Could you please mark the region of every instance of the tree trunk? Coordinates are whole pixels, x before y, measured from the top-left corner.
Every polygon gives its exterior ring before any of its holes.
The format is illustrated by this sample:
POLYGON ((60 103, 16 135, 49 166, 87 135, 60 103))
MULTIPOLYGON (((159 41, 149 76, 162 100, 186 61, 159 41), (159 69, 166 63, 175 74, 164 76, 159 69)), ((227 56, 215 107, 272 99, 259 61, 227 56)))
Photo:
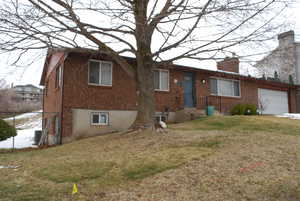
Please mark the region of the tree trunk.
POLYGON ((155 105, 154 90, 153 67, 153 61, 151 51, 151 44, 152 34, 151 30, 148 26, 147 21, 147 10, 148 0, 134 0, 134 8, 136 24, 136 28, 135 32, 137 48, 136 55, 137 62, 136 75, 137 111, 137 115, 136 119, 131 128, 136 129, 141 129, 152 128, 154 125, 155 105))
POLYGON ((142 56, 137 58, 137 73, 136 77, 137 109, 137 116, 135 121, 133 125, 132 126, 133 129, 140 129, 151 128, 154 126, 155 112, 155 103, 154 90, 153 67, 153 62, 151 57, 146 56, 142 56))

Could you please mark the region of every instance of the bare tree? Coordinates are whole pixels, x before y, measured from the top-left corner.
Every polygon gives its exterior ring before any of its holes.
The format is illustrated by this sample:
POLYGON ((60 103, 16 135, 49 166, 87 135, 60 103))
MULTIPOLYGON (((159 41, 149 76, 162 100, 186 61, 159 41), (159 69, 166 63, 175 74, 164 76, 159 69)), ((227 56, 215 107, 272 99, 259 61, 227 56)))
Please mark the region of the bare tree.
POLYGON ((137 90, 138 113, 133 128, 153 127, 155 109, 153 75, 153 69, 158 65, 163 65, 182 59, 192 59, 203 60, 220 58, 225 54, 233 51, 232 47, 252 42, 259 42, 271 38, 267 33, 271 33, 279 25, 273 26, 272 21, 288 6, 288 0, 186 0, 46 0, 8 0, 2 3, 0 13, 0 48, 4 51, 12 51, 17 50, 21 54, 31 50, 58 47, 88 47, 109 53, 113 58, 130 76, 136 80, 137 90), (134 55, 136 59, 136 66, 132 66, 120 55, 134 55))
MULTIPOLYGON (((8 86, 5 80, 4 79, 0 79, 0 112, 7 112, 12 110, 13 108, 13 103, 12 105, 13 99, 14 96, 15 98, 15 94, 14 91, 10 88, 8 86)), ((1 117, 1 113, 0 115, 1 117)))

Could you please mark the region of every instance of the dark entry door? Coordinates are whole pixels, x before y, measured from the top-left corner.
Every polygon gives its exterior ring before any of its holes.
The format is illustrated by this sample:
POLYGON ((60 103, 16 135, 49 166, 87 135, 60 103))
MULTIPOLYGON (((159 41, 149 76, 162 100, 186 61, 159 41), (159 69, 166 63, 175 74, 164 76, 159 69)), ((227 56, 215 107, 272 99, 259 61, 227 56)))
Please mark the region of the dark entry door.
POLYGON ((194 73, 190 72, 186 72, 184 75, 184 80, 183 84, 184 92, 184 107, 195 107, 194 94, 194 73))

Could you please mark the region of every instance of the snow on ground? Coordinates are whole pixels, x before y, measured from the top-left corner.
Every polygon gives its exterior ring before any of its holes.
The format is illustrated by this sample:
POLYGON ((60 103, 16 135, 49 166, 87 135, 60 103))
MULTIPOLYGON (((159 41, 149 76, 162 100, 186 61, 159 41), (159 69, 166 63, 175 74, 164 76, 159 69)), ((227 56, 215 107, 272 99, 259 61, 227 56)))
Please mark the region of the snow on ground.
MULTIPOLYGON (((15 120, 29 118, 35 116, 39 113, 42 113, 42 110, 38 110, 40 111, 30 112, 32 113, 28 112, 30 113, 26 113, 19 115, 15 116, 15 119, 15 120)), ((6 120, 13 120, 14 118, 14 117, 10 117, 10 118, 3 119, 6 120)))
MULTIPOLYGON (((34 136, 35 130, 41 130, 42 128, 42 124, 41 113, 26 113, 21 115, 16 116, 16 119, 22 119, 26 120, 25 123, 16 126, 17 128, 17 136, 14 137, 14 141, 15 143, 14 147, 17 148, 37 147, 33 145, 34 141, 34 136)), ((12 148, 13 144, 13 138, 10 138, 4 141, 0 141, 0 149, 8 149, 12 148)), ((4 119, 7 120, 12 120, 12 118, 7 118, 9 119, 4 119)))
POLYGON ((281 115, 275 115, 278 117, 283 117, 293 119, 299 119, 300 121, 300 114, 298 113, 285 113, 281 115))

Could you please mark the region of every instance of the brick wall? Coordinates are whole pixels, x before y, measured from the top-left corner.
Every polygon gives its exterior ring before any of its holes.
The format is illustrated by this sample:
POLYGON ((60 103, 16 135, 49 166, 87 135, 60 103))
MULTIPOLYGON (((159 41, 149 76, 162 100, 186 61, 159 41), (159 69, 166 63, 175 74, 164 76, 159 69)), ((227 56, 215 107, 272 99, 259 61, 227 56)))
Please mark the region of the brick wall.
POLYGON ((226 57, 223 61, 217 62, 217 66, 218 70, 226 71, 231 72, 239 73, 239 59, 234 57, 232 58, 226 57))
POLYGON ((254 82, 242 80, 240 82, 241 93, 241 97, 232 97, 214 96, 210 94, 210 90, 209 79, 212 76, 216 76, 221 77, 227 79, 229 79, 240 80, 238 79, 229 75, 204 72, 198 72, 197 75, 196 85, 197 95, 197 108, 200 109, 204 109, 205 105, 205 96, 209 96, 208 100, 209 104, 214 105, 217 110, 223 113, 228 113, 233 106, 239 103, 249 103, 257 105, 257 86, 254 82), (205 80, 205 83, 203 83, 203 80, 205 80))
POLYGON ((61 93, 62 87, 56 88, 55 84, 56 76, 56 68, 60 66, 58 64, 55 68, 49 69, 48 76, 46 79, 45 83, 45 87, 43 97, 43 110, 44 114, 43 119, 44 119, 43 124, 43 128, 45 128, 45 119, 49 120, 50 118, 51 122, 49 132, 50 136, 54 136, 55 132, 55 120, 54 122, 55 117, 60 117, 61 108, 62 106, 61 97, 61 93))

